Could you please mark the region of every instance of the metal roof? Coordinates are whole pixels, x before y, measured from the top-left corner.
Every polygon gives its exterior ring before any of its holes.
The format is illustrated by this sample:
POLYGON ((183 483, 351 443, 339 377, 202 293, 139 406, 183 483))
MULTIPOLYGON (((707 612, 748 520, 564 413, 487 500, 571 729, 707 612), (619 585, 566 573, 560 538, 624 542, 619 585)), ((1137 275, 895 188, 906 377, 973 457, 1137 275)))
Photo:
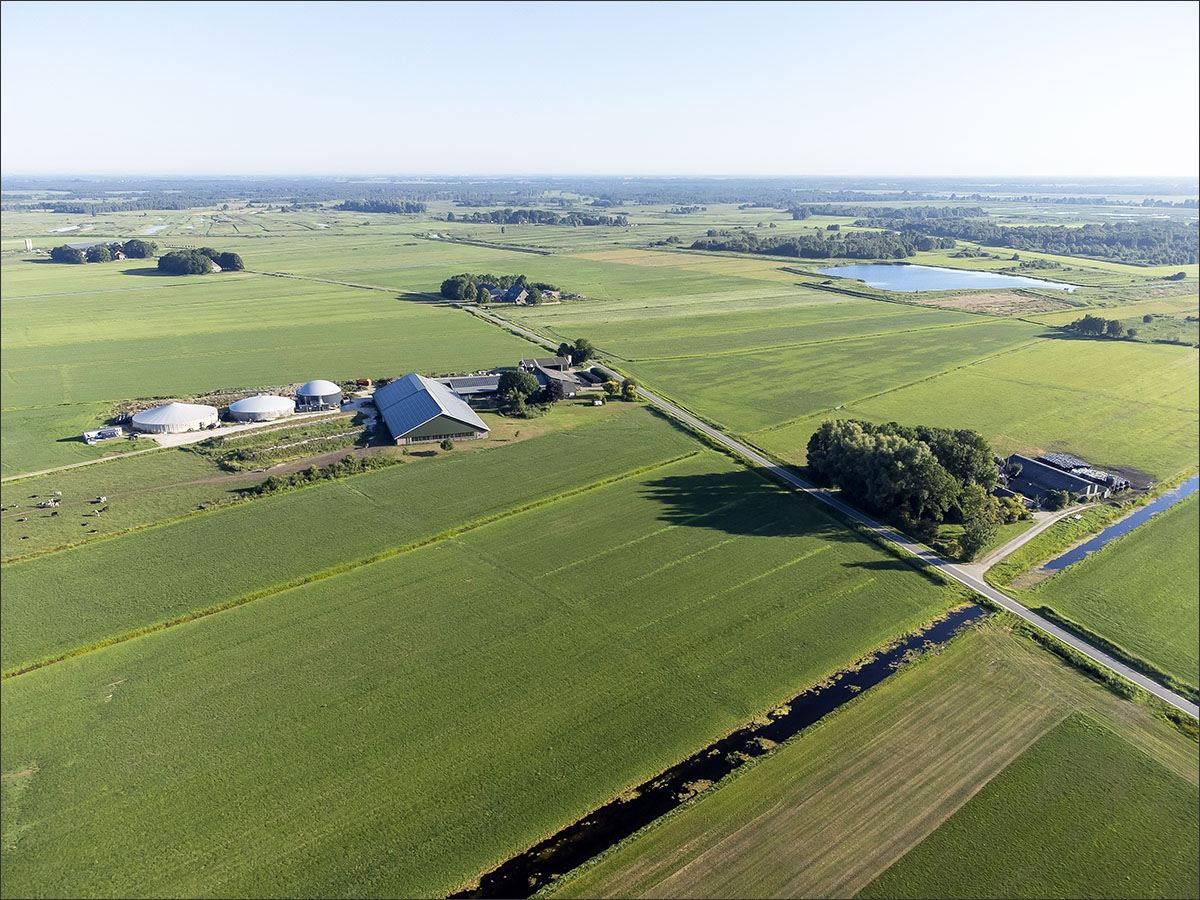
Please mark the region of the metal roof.
POLYGON ((132 420, 135 425, 160 425, 183 424, 217 416, 217 410, 212 406, 172 402, 167 404, 137 413, 132 420))
POLYGON ((1093 482, 1036 460, 1016 454, 1009 457, 1009 463, 1018 462, 1023 467, 1019 479, 1050 490, 1064 490, 1076 493, 1085 493, 1095 488, 1093 482))
POLYGON ((326 380, 317 379, 309 382, 300 387, 297 391, 297 396, 327 396, 333 394, 341 394, 341 389, 338 385, 326 380))
POLYGON ((229 408, 234 413, 255 413, 281 411, 292 412, 295 408, 295 402, 288 398, 269 395, 259 395, 241 399, 231 404, 229 408))
POLYGON ((1061 469, 1069 471, 1079 468, 1085 468, 1089 465, 1086 461, 1074 456, 1068 454, 1055 452, 1043 454, 1037 458, 1038 461, 1047 463, 1061 469))
POLYGON ((479 431, 489 431, 488 427, 461 397, 443 384, 415 373, 411 373, 375 391, 374 400, 379 410, 394 438, 398 438, 440 415, 445 415, 479 431))
POLYGON ((459 394, 489 393, 498 391, 500 375, 488 375, 486 376, 474 376, 452 377, 433 379, 439 383, 446 385, 453 391, 459 394))

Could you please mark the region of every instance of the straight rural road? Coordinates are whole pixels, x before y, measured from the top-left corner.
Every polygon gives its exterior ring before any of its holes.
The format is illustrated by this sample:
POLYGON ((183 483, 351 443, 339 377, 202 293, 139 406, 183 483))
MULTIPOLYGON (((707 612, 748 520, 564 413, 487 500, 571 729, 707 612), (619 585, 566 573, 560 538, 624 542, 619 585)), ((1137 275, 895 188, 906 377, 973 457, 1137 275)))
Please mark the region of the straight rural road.
MULTIPOLYGON (((1103 666, 1192 717, 1200 718, 1200 707, 1039 615, 985 582, 967 568, 944 560, 899 532, 879 523, 841 501, 831 492, 808 483, 786 468, 771 461, 756 451, 706 424, 677 406, 639 386, 639 394, 653 405, 771 473, 778 478, 865 527, 951 578, 1059 640, 1098 664, 1103 666)), ((540 335, 477 308, 471 308, 474 313, 501 327, 506 328, 545 346, 554 344, 540 335)), ((623 376, 598 362, 597 366, 618 378, 623 376)))

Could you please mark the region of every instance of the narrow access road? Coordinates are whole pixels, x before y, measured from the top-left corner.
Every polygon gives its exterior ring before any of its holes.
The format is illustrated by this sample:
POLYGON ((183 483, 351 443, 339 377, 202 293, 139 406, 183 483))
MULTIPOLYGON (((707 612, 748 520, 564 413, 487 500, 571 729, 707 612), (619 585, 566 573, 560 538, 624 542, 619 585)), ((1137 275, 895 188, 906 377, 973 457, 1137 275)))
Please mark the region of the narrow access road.
POLYGON ((961 568, 981 578, 986 571, 1054 524, 1087 508, 1087 505, 1080 504, 1055 512, 1034 512, 1035 524, 1012 540, 990 552, 981 559, 969 564, 961 564, 961 568))
MULTIPOLYGON (((638 392, 646 401, 771 473, 778 478, 849 518, 1001 607, 1061 641, 1094 662, 1112 671, 1169 704, 1195 718, 1200 718, 1200 707, 1039 615, 988 584, 966 567, 946 561, 901 533, 879 523, 841 501, 833 492, 811 485, 784 467, 776 464, 754 450, 706 424, 690 414, 640 386, 638 392)), ((477 308, 471 308, 475 314, 545 346, 552 346, 551 342, 530 330, 506 321, 477 308)), ((600 363, 593 364, 619 378, 620 374, 600 363)))

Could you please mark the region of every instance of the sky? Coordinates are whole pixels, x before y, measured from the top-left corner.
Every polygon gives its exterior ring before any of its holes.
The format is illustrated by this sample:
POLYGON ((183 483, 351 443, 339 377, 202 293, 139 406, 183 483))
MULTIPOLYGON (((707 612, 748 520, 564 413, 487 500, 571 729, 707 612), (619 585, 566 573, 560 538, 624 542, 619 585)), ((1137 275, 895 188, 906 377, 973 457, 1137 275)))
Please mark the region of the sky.
POLYGON ((0 10, 0 174, 296 174, 1029 176, 1195 176, 1200 158, 1200 3, 1137 3, 819 3, 452 3, 48 3, 5 0, 0 10))

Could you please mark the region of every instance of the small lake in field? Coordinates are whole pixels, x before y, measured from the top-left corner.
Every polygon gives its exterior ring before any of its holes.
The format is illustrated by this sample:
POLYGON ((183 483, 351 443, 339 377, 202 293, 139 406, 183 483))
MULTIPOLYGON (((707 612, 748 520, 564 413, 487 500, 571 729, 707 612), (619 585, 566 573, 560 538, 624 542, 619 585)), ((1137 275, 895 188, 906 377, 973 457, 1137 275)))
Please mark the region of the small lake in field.
POLYGON ((1200 485, 1200 476, 1194 475, 1175 488, 1165 492, 1158 498, 1131 515, 1109 526, 1088 541, 1061 555, 1043 564, 1040 568, 1045 572, 1057 572, 1082 559, 1114 539, 1128 533, 1154 516, 1178 502, 1196 493, 1200 485))
POLYGON ((987 272, 909 264, 864 264, 832 267, 818 270, 821 274, 861 280, 870 286, 880 289, 901 292, 908 292, 975 289, 1035 288, 1074 291, 1074 286, 1026 277, 987 272))

